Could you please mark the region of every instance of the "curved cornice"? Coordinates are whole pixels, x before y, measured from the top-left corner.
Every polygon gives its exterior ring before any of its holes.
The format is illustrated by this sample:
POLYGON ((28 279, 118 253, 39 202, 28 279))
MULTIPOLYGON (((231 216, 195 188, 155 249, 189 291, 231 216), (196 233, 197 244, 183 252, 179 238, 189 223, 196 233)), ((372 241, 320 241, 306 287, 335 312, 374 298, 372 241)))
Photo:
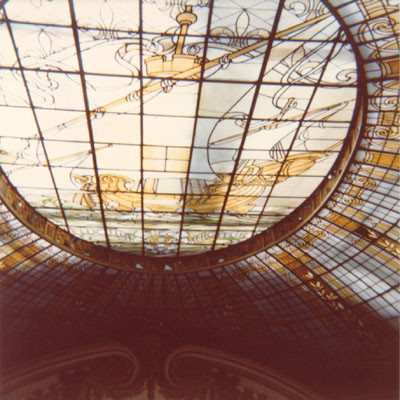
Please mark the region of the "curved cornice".
POLYGON ((303 385, 275 370, 266 366, 233 354, 216 349, 199 346, 186 345, 175 348, 166 359, 164 369, 165 375, 171 385, 180 388, 183 382, 175 382, 172 376, 171 372, 174 368, 174 363, 181 359, 205 360, 210 362, 214 365, 225 367, 242 378, 254 383, 263 388, 268 395, 268 389, 273 390, 282 395, 301 400, 323 400, 321 396, 303 385))
MULTIPOLYGON (((188 388, 192 393, 196 393, 196 385, 190 382, 190 375, 183 370, 182 381, 176 383, 172 376, 176 374, 176 363, 184 359, 194 361, 194 365, 200 361, 208 361, 211 365, 211 372, 215 368, 222 369, 240 378, 242 384, 261 393, 268 395, 272 393, 277 393, 284 398, 293 398, 304 400, 323 400, 322 397, 302 384, 266 366, 236 355, 211 348, 191 345, 175 347, 168 355, 163 364, 155 365, 156 370, 147 372, 145 379, 152 379, 152 375, 161 377, 163 369, 165 379, 156 380, 158 385, 175 390, 175 395, 188 388), (188 387, 184 383, 189 383, 188 387)), ((126 358, 133 365, 133 373, 128 381, 118 385, 119 390, 126 388, 125 394, 129 394, 129 388, 134 386, 138 377, 142 362, 147 362, 137 357, 130 347, 116 342, 114 343, 105 343, 70 349, 65 351, 51 354, 24 363, 4 372, 2 382, 2 395, 11 397, 25 387, 27 388, 26 395, 42 382, 45 386, 49 384, 48 378, 70 371, 79 366, 85 366, 92 361, 117 357, 126 358)), ((219 380, 219 374, 214 377, 219 380)), ((74 385, 79 385, 78 380, 74 385)), ((96 370, 96 364, 92 365, 96 370)), ((203 382, 204 386, 208 382, 203 382)))
POLYGON ((139 360, 130 347, 117 343, 106 343, 102 344, 91 345, 52 354, 36 359, 30 361, 3 372, 1 383, 1 390, 4 395, 22 387, 38 381, 51 375, 57 374, 60 371, 75 367, 86 363, 95 360, 113 357, 121 357, 129 360, 133 366, 133 373, 128 381, 120 386, 125 387, 131 385, 136 379, 139 373, 139 360))

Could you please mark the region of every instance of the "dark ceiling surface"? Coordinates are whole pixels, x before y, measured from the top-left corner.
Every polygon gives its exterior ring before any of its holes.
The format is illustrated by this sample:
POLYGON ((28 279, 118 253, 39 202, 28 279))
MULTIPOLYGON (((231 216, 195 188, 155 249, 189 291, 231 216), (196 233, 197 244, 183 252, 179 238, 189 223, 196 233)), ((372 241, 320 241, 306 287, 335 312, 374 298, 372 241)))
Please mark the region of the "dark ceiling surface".
POLYGON ((2 364, 4 369, 32 358, 78 345, 114 340, 133 346, 158 343, 164 350, 183 344, 204 345, 235 353, 274 367, 335 398, 352 386, 354 391, 395 389, 398 370, 398 259, 399 252, 397 199, 398 165, 398 40, 396 36, 398 11, 392 1, 329 1, 329 8, 337 17, 354 43, 359 66, 359 78, 366 100, 360 127, 362 135, 338 186, 317 215, 284 240, 230 264, 201 271, 179 272, 166 270, 154 273, 117 269, 91 261, 56 246, 26 226, 32 226, 20 210, 20 204, 4 178, 0 184, 2 202, 0 211, 1 249, 1 314, 2 364))

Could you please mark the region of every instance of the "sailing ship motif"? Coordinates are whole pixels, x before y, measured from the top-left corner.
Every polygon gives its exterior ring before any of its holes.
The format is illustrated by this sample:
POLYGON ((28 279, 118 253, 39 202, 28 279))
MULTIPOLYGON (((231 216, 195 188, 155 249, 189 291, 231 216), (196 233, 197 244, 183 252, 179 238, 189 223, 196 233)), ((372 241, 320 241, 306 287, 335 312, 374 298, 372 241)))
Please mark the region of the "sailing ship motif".
MULTIPOLYGON (((234 179, 226 203, 225 209, 240 214, 247 214, 254 206, 253 202, 264 193, 266 187, 285 181, 291 177, 298 176, 310 168, 318 161, 325 157, 332 149, 332 147, 322 152, 302 153, 288 156, 284 161, 274 161, 258 164, 253 160, 245 161, 234 179)), ((142 194, 140 182, 124 176, 115 174, 103 174, 99 176, 100 184, 101 200, 106 206, 119 211, 131 211, 142 208, 142 195, 147 208, 155 212, 176 212, 182 209, 183 199, 181 195, 156 193, 157 179, 151 178, 144 181, 142 194)), ((204 187, 203 193, 199 196, 188 193, 185 207, 199 213, 209 213, 221 210, 230 180, 230 174, 219 174, 217 179, 212 183, 204 187)), ((76 204, 92 209, 99 205, 99 200, 96 183, 93 176, 73 174, 73 178, 77 184, 81 185, 81 192, 75 194, 73 200, 76 204)))
MULTIPOLYGON (((295 177, 299 177, 332 154, 332 150, 341 144, 353 105, 352 88, 344 98, 333 101, 313 103, 306 91, 316 87, 321 91, 330 83, 321 72, 325 64, 340 57, 343 47, 340 40, 334 47, 329 61, 318 55, 323 47, 335 42, 336 32, 329 30, 325 41, 298 41, 286 47, 284 38, 292 37, 297 32, 323 30, 332 23, 332 15, 315 0, 300 16, 296 14, 297 24, 275 32, 273 36, 275 43, 268 61, 268 71, 258 71, 270 42, 271 20, 261 24, 252 7, 237 7, 229 17, 220 18, 204 38, 199 35, 206 27, 204 18, 208 1, 167 1, 168 15, 163 1, 148 2, 154 13, 161 16, 166 29, 152 35, 142 35, 124 28, 126 20, 115 21, 111 2, 104 2, 101 12, 101 30, 95 18, 79 21, 82 53, 84 57, 101 55, 116 67, 127 69, 126 78, 109 77, 97 79, 95 74, 104 74, 104 70, 95 66, 92 74, 85 74, 86 91, 90 100, 90 109, 77 113, 61 112, 50 126, 42 126, 40 132, 20 139, 18 152, 7 137, 0 144, 0 160, 7 165, 7 174, 21 187, 25 170, 44 171, 49 165, 51 180, 46 174, 47 193, 26 194, 32 205, 41 209, 53 221, 58 218, 54 210, 70 210, 65 218, 73 229, 87 229, 73 224, 83 216, 93 225, 93 235, 103 231, 95 226, 101 218, 110 221, 112 225, 126 228, 124 232, 128 238, 138 226, 130 222, 143 215, 147 225, 139 239, 152 243, 167 242, 170 226, 180 226, 181 235, 187 234, 195 244, 215 240, 211 237, 200 238, 205 229, 217 226, 219 217, 226 218, 230 225, 245 223, 250 227, 264 209, 280 217, 294 206, 268 205, 265 201, 271 188, 295 177), (161 121, 180 117, 195 117, 196 122, 209 118, 209 126, 186 129, 180 125, 181 118, 176 126, 164 126, 161 121), (325 146, 317 142, 325 133, 320 130, 336 121, 343 121, 340 133, 325 146), (181 111, 182 98, 202 100, 198 111, 181 111), (160 229, 156 213, 169 213, 173 222, 160 229), (252 71, 265 80, 256 100, 256 80, 246 74, 252 71), (222 90, 209 89, 210 103, 205 90, 198 92, 199 80, 204 82, 204 87, 213 87, 216 80, 222 90), (251 102, 257 102, 257 116, 247 114, 251 102), (140 126, 125 124, 128 116, 141 122, 140 126), (92 127, 93 135, 88 141, 87 126, 92 127), (164 110, 172 104, 180 104, 174 109, 164 110), (182 228, 183 219, 189 228, 187 232, 182 228), (192 153, 201 153, 194 163, 192 153), (192 145, 185 140, 193 133, 192 145), (236 78, 247 83, 234 85, 236 78), (171 144, 169 134, 176 136, 171 144)), ((38 36, 41 52, 20 54, 24 64, 33 69, 45 67, 65 72, 71 70, 62 55, 74 54, 75 46, 60 47, 50 29, 42 28, 38 36)), ((27 86, 37 88, 32 90, 34 103, 45 108, 65 109, 58 102, 58 80, 63 74, 43 74, 40 86, 34 74, 28 76, 27 86), (41 90, 51 96, 39 102, 41 90)), ((68 82, 68 87, 82 88, 76 73, 68 82)), ((292 2, 285 2, 285 12, 292 13, 292 2)), ((324 178, 315 167, 317 184, 324 178)), ((126 242, 115 235, 109 234, 117 242, 126 242)), ((181 239, 171 235, 172 245, 181 239)), ((300 191, 300 198, 309 194, 300 191)), ((223 233, 234 236, 229 229, 223 233)))

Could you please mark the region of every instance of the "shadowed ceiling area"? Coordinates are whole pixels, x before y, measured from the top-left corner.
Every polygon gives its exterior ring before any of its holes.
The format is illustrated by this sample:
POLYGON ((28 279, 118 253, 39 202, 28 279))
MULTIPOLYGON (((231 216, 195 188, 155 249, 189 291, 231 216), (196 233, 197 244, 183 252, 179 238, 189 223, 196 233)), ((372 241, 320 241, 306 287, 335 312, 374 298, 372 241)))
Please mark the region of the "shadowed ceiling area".
POLYGON ((0 0, 0 238, 2 375, 5 400, 56 399, 54 392, 34 392, 34 382, 43 382, 48 373, 63 399, 310 399, 315 398, 388 400, 398 398, 398 306, 399 302, 398 155, 398 6, 390 0, 171 1, 83 0, 0 0), (125 391, 110 391, 103 377, 112 377, 125 391), (27 383, 33 387, 25 392, 15 391, 27 383))

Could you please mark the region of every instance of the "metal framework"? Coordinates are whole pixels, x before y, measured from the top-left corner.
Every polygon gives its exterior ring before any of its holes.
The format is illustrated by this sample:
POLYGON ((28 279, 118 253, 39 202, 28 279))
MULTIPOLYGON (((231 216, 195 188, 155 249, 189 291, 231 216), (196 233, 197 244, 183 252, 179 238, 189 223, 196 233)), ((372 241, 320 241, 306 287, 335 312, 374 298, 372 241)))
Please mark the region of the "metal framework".
MULTIPOLYGON (((354 74, 355 59, 350 45, 349 32, 331 33, 331 24, 339 25, 322 3, 299 16, 289 27, 284 21, 292 12, 285 3, 241 8, 231 4, 237 19, 222 15, 227 11, 212 2, 198 7, 169 5, 181 29, 173 33, 169 28, 163 33, 155 31, 147 13, 151 12, 138 1, 137 29, 128 30, 110 21, 84 20, 83 4, 68 1, 70 24, 66 23, 69 18, 29 16, 22 20, 15 2, 8 2, 2 13, 18 62, 0 66, 4 74, 16 77, 21 74, 38 135, 23 137, 4 134, 5 151, 2 192, 7 203, 23 204, 19 217, 33 229, 53 243, 92 261, 131 271, 138 264, 148 272, 196 270, 233 262, 277 242, 315 214, 340 178, 354 148, 359 133, 363 96, 359 85, 363 77, 334 80, 332 74, 354 74), (123 139, 95 139, 103 134, 98 124, 121 115, 138 117, 139 169, 124 167, 116 160, 127 151, 135 151, 128 140, 136 134, 134 125, 123 139), (149 139, 149 121, 156 117, 162 120, 194 120, 188 146, 155 146, 149 139), (42 95, 52 97, 50 102, 33 101, 30 87, 42 88, 32 77, 33 72, 63 89, 62 79, 78 80, 82 96, 82 110, 74 104, 65 105, 53 89, 42 95), (132 76, 99 68, 94 70, 86 53, 118 42, 125 43, 116 50, 115 57, 137 70, 132 76), (91 83, 100 78, 112 83, 128 77, 137 87, 123 97, 100 106, 92 99, 95 91, 102 92, 91 83), (177 101, 174 112, 157 111, 146 96, 165 99, 180 90, 185 96, 184 87, 194 87, 194 115, 178 112, 184 104, 177 101), (228 94, 230 90, 244 93, 231 99, 228 110, 221 114, 208 110, 208 97, 219 88, 228 94), (30 52, 18 47, 20 30, 25 28, 37 36, 38 46, 44 54, 33 61, 30 52), (49 169, 57 204, 53 202, 50 192, 45 183, 32 186, 23 178, 45 166, 49 169), (45 129, 39 124, 38 111, 50 116, 53 108, 64 115, 78 115, 45 129), (173 186, 173 180, 162 176, 178 176, 182 164, 182 192, 178 195, 174 188, 159 192, 153 186, 164 181, 173 186), (335 93, 336 88, 349 98, 342 102, 318 106, 321 96, 335 93), (251 144, 260 131, 273 129, 278 138, 265 145, 251 144), (49 159, 47 148, 53 153, 57 144, 85 150, 49 159), (148 47, 171 40, 173 51, 148 55, 148 47), (332 167, 328 178, 316 168, 316 162, 329 156, 332 167), (276 111, 259 113, 263 100, 268 98, 267 90, 273 90, 272 102, 276 111), (104 153, 119 149, 112 154, 119 169, 104 168, 104 153), (224 71, 238 66, 255 76, 224 76, 224 71), (325 125, 334 130, 337 140, 318 140, 325 125), (52 62, 53 54, 76 53, 76 60, 52 62), (278 70, 286 67, 290 57, 295 60, 289 78, 278 70), (202 137, 205 123, 214 125, 205 145, 202 137), (234 127, 236 134, 220 137, 220 125, 226 123, 229 134, 234 127), (44 150, 45 161, 41 161, 38 147, 35 155, 29 153, 37 143, 44 150), (292 193, 287 184, 293 181, 305 188, 292 193), (208 166, 199 167, 199 154, 207 154, 208 166), (107 250, 75 237, 71 233, 104 245, 107 250), (266 20, 261 24, 255 20, 257 12, 267 13, 266 20), (72 43, 57 48, 57 35, 72 43), (282 61, 277 54, 286 46, 292 46, 282 61), (137 189, 128 189, 127 185, 136 185, 129 174, 138 174, 137 189), (163 162, 166 166, 157 179, 151 178, 163 162), (86 138, 74 135, 75 126, 88 134, 86 138), (188 28, 198 20, 201 25, 188 34, 188 28), (22 147, 16 156, 11 153, 17 142, 22 147), (302 77, 300 69, 308 66, 313 69, 302 77), (74 193, 73 178, 83 186, 74 193), (157 153, 164 152, 165 160, 152 158, 157 153), (136 115, 131 109, 135 100, 139 103, 136 115), (130 59, 123 59, 125 52, 134 51, 130 59), (320 33, 311 29, 314 24, 320 24, 320 33), (16 193, 8 179, 17 186, 21 196, 16 193), (223 250, 227 242, 239 244, 223 250), (131 254, 117 254, 118 247, 131 254), (193 56, 194 45, 202 49, 193 56), (71 183, 61 177, 68 172, 71 183), (209 250, 204 256, 190 256, 209 250), (289 205, 278 207, 279 200, 289 205), (322 183, 308 200, 303 201, 322 183), (159 259, 148 260, 155 253, 159 259), (90 220, 89 228, 85 226, 85 219, 90 220), (295 90, 291 98, 286 92, 295 90), (125 222, 137 218, 138 223, 125 222), (179 65, 191 62, 192 67, 179 65), (347 138, 340 132, 348 130, 347 138), (7 147, 8 139, 14 147, 7 147), (278 80, 273 74, 283 75, 278 80)), ((6 97, 6 109, 24 109, 23 103, 9 104, 6 97)), ((169 133, 159 126, 159 138, 169 133)))
MULTIPOLYGON (((398 312, 395 306, 399 299, 398 258, 400 252, 397 240, 399 234, 397 204, 399 132, 398 125, 397 51, 396 16, 393 6, 384 1, 360 1, 330 2, 329 9, 339 19, 358 57, 360 85, 363 89, 349 133, 331 173, 301 207, 266 231, 236 245, 197 256, 155 258, 118 252, 75 238, 66 231, 68 217, 63 228, 57 227, 28 204, 2 173, 0 184, 0 229, 1 251, 0 262, 2 295, 3 337, 5 341, 21 340, 29 336, 28 347, 37 342, 43 345, 58 335, 68 345, 76 338, 94 331, 103 336, 117 334, 139 338, 146 334, 146 327, 153 326, 172 331, 176 339, 203 345, 212 344, 231 351, 237 350, 259 361, 270 361, 272 347, 283 362, 290 359, 294 366, 308 362, 318 368, 322 366, 331 372, 341 369, 347 373, 354 367, 362 368, 367 360, 377 362, 390 358, 396 343, 398 312), (43 329, 44 325, 54 327, 55 331, 43 329)), ((35 71, 22 67, 20 59, 15 70, 22 75, 35 71)), ((86 117, 88 125, 94 122, 91 108, 87 104, 86 117)), ((193 81, 204 87, 209 80, 201 77, 193 81)), ((142 206, 140 225, 145 228, 145 212, 142 206)), ((181 233, 185 215, 181 211, 179 223, 181 233)), ((188 183, 186 179, 184 202, 187 202, 188 183)), ((95 154, 95 142, 91 141, 91 156, 95 154)), ((4 17, 7 27, 16 22, 4 17)), ((336 35, 338 46, 345 36, 336 35)), ((81 69, 78 76, 84 80, 86 73, 81 69)), ((197 98, 196 116, 201 108, 197 98)), ((223 211, 216 229, 220 230, 223 211)), ((142 181, 141 192, 143 201, 144 185, 142 181)), ((143 91, 146 84, 141 76, 143 91)), ((190 141, 194 144, 194 130, 190 141)))

